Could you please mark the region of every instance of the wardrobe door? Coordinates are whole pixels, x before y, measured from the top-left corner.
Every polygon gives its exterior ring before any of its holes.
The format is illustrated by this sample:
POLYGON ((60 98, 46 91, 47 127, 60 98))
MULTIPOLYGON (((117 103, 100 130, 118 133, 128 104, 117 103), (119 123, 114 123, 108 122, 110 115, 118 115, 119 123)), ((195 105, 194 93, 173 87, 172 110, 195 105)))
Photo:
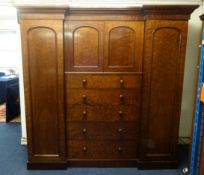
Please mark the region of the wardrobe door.
POLYGON ((65 57, 66 63, 66 71, 73 72, 73 71, 84 72, 88 71, 89 72, 95 72, 102 71, 103 67, 103 38, 104 22, 96 21, 66 21, 65 24, 65 43, 66 59, 65 57))
POLYGON ((132 22, 123 21, 115 22, 117 21, 112 21, 110 22, 105 22, 105 50, 104 69, 105 71, 118 72, 141 72, 142 70, 143 45, 144 26, 144 22, 138 22, 130 21, 132 22))
POLYGON ((63 65, 63 24, 62 20, 20 20, 22 40, 23 58, 24 82, 25 89, 26 111, 26 115, 28 139, 28 150, 29 154, 28 161, 28 167, 34 168, 37 164, 39 169, 43 164, 53 164, 54 162, 55 167, 48 167, 50 168, 65 167, 65 135, 64 104, 63 65))
POLYGON ((150 20, 146 22, 145 37, 144 71, 143 84, 143 108, 142 110, 143 114, 141 120, 141 161, 145 161, 152 160, 151 164, 163 165, 174 166, 176 165, 176 149, 178 138, 178 134, 180 113, 182 90, 185 55, 187 28, 187 21, 170 21, 150 20))

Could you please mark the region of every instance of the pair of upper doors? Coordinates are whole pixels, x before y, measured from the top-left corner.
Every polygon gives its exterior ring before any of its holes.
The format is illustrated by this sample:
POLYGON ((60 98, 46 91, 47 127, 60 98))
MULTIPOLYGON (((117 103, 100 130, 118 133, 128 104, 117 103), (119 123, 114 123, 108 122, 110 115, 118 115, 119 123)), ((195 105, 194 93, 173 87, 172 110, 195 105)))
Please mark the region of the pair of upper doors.
POLYGON ((102 21, 66 21, 64 31, 65 29, 65 51, 66 55, 65 62, 65 71, 72 72, 142 72, 142 66, 144 31, 144 22, 140 21, 102 21))

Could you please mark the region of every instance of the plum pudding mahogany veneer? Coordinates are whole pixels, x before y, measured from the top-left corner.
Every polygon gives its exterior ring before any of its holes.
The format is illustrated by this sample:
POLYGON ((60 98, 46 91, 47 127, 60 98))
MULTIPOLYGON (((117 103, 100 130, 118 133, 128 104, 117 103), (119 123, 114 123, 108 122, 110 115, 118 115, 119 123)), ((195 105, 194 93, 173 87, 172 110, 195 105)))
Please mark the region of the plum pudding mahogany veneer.
POLYGON ((18 16, 21 29, 26 109, 27 132, 28 136, 28 169, 61 169, 76 166, 101 167, 120 167, 159 168, 175 168, 177 164, 176 157, 183 78, 188 21, 190 15, 197 6, 146 6, 135 8, 89 8, 48 7, 28 6, 18 6, 18 16))

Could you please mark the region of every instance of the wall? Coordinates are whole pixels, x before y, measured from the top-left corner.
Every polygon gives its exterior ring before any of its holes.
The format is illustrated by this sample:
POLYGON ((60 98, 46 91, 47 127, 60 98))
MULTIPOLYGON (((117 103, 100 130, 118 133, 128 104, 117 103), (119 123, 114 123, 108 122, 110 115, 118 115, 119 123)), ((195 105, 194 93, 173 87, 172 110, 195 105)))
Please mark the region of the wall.
MULTIPOLYGON (((16 40, 18 40, 13 42, 17 42, 17 53, 16 53, 14 58, 17 63, 19 72, 20 93, 21 109, 21 113, 22 131, 22 136, 21 143, 27 144, 26 143, 26 138, 25 113, 25 108, 24 103, 25 105, 24 98, 24 94, 22 69, 22 63, 21 48, 20 31, 19 26, 17 22, 16 9, 9 4, 9 6, 1 6, 1 2, 0 4, 0 32, 1 30, 6 31, 16 31, 17 34, 16 39, 16 40)), ((2 64, 0 62, 0 68, 2 64)))
MULTIPOLYGON (((86 6, 132 6, 144 4, 202 4, 200 8, 193 13, 189 22, 188 42, 187 45, 186 60, 184 80, 184 84, 182 101, 181 116, 180 128, 179 137, 181 138, 180 142, 188 142, 191 135, 191 129, 192 121, 194 106, 194 96, 196 81, 197 61, 199 53, 199 49, 198 47, 200 39, 201 23, 199 17, 204 11, 204 7, 201 0, 177 0, 172 1, 168 0, 145 0, 141 1, 133 0, 93 0, 84 0, 83 2, 78 0, 59 0, 56 2, 62 4, 67 4, 68 1, 71 6, 79 6, 77 5, 86 6)), ((20 73, 21 96, 21 100, 22 122, 22 144, 26 143, 25 115, 24 98, 23 92, 22 75, 22 68, 20 63, 21 75, 20 73)), ((14 3, 25 3, 23 4, 32 3, 57 3, 53 0, 1 0, 0 4, 7 4, 11 5, 14 3)), ((20 51, 19 56, 20 58, 20 51)))

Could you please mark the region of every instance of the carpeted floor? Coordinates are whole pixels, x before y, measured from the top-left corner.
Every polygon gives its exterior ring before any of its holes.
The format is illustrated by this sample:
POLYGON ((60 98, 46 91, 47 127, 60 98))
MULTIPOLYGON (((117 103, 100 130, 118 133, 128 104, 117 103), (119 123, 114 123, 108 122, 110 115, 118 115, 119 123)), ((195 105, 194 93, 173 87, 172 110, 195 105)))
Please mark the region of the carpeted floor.
POLYGON ((46 170, 42 171, 38 170, 26 170, 27 151, 26 146, 20 145, 20 136, 21 138, 20 123, 0 123, 0 175, 182 175, 182 168, 186 166, 187 159, 187 155, 185 150, 181 150, 178 155, 180 164, 179 169, 173 170, 137 170, 137 168, 69 168, 66 170, 50 171, 46 170))

